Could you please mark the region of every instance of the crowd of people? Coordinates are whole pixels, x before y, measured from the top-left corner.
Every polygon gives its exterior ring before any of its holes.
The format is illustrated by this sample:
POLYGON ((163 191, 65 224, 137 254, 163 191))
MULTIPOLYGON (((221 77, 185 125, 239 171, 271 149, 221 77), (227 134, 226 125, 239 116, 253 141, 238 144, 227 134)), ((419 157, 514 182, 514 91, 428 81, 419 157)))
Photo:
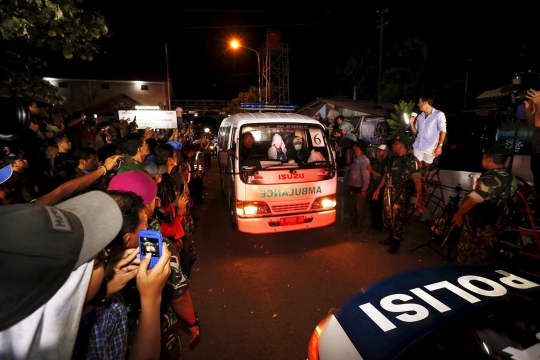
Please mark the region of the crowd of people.
POLYGON ((177 359, 181 357, 181 330, 187 332, 191 345, 199 339, 199 321, 189 289, 190 276, 197 255, 193 236, 198 220, 195 214, 196 207, 204 203, 204 181, 207 169, 211 167, 210 139, 203 138, 193 142, 193 130, 189 128, 164 130, 138 129, 137 123, 112 118, 106 121, 80 112, 67 116, 29 100, 30 123, 14 140, 6 141, 0 164, 0 221, 4 226, 2 240, 2 264, 8 267, 1 286, 6 289, 0 296, 4 308, 0 313, 0 358, 83 359, 177 359), (149 268, 150 258, 139 255, 139 231, 148 229, 159 231, 163 238, 162 255, 155 266, 149 268))
MULTIPOLYGON (((437 165, 436 158, 441 155, 446 135, 446 118, 444 113, 433 106, 433 96, 420 96, 417 105, 420 113, 411 115, 409 133, 401 131, 388 138, 389 144, 379 145, 375 151, 374 158, 370 160, 365 153, 368 144, 363 140, 356 138, 353 126, 340 115, 335 118, 329 118, 326 127, 329 137, 334 139, 334 148, 338 156, 338 166, 344 166, 339 161, 348 149, 352 149, 354 156, 348 168, 348 184, 349 221, 346 225, 352 227, 353 233, 363 233, 368 206, 371 218, 371 226, 380 232, 386 231, 388 238, 379 242, 388 246, 387 252, 391 254, 396 253, 405 239, 405 227, 413 211, 424 212, 425 201, 429 201, 423 193, 424 184, 429 174, 437 165)), ((484 150, 482 164, 485 171, 477 181, 473 190, 467 195, 459 208, 450 218, 452 223, 460 230, 457 245, 457 260, 462 263, 489 264, 495 261, 494 247, 499 237, 509 223, 509 213, 510 201, 517 190, 517 178, 507 170, 506 163, 512 153, 503 146, 497 145, 484 150)), ((524 101, 530 123, 539 114, 534 111, 540 95, 538 91, 529 90, 527 97, 524 101)), ((316 114, 315 118, 321 120, 320 114, 316 114)))

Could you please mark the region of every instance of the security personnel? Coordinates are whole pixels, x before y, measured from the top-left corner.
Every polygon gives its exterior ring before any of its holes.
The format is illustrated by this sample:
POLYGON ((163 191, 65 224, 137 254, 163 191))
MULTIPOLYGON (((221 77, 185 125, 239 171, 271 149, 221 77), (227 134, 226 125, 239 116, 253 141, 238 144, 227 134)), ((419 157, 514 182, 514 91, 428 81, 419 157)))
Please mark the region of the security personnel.
POLYGON ((404 133, 398 133, 393 136, 392 151, 397 154, 389 159, 388 165, 385 169, 386 176, 381 181, 373 195, 373 200, 378 198, 380 189, 386 185, 383 201, 383 224, 385 229, 389 235, 388 239, 380 242, 381 244, 390 245, 387 252, 393 254, 399 250, 401 241, 405 239, 405 225, 409 216, 409 211, 410 199, 413 189, 413 184, 416 191, 416 196, 415 207, 418 211, 423 212, 424 208, 422 197, 421 171, 419 162, 413 154, 408 152, 408 147, 412 146, 412 139, 404 133))
POLYGON ((500 146, 495 146, 483 152, 482 167, 486 170, 477 181, 472 192, 470 192, 453 218, 455 225, 462 228, 457 250, 457 261, 462 263, 483 264, 489 264, 493 262, 493 248, 504 228, 507 224, 507 204, 517 190, 517 179, 505 167, 505 162, 511 154, 508 150, 500 146))

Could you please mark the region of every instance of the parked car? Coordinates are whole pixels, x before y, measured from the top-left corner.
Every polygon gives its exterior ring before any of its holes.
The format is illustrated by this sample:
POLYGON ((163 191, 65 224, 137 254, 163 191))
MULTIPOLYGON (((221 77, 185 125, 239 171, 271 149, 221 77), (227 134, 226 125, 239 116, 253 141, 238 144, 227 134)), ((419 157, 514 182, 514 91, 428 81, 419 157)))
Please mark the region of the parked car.
POLYGON ((355 295, 319 323, 310 340, 308 348, 308 360, 347 359, 382 360, 387 359, 537 359, 540 355, 540 312, 538 306, 540 299, 540 276, 500 267, 484 267, 456 264, 448 264, 440 266, 424 268, 396 275, 373 284, 355 295))

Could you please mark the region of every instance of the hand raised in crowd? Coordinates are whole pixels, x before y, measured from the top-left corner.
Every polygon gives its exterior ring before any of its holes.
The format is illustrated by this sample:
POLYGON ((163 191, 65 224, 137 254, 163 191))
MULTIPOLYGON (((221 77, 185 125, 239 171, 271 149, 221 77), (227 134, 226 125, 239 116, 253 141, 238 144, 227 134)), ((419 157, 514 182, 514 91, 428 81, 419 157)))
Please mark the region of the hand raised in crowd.
POLYGON ((172 137, 171 135, 173 141, 178 141, 179 133, 178 128, 174 128, 172 133, 172 137))
POLYGON ((117 160, 122 159, 125 157, 122 155, 113 155, 105 160, 103 165, 106 169, 108 171, 112 171, 117 161, 117 160))
POLYGON ((147 269, 152 255, 147 254, 145 258, 141 260, 136 280, 137 288, 139 291, 141 299, 141 303, 144 301, 154 301, 160 304, 162 291, 166 283, 171 271, 170 266, 170 260, 171 254, 164 242, 162 245, 162 256, 152 269, 147 269))
POLYGON ((136 279, 136 284, 140 294, 141 306, 139 321, 139 325, 133 339, 129 358, 130 360, 141 359, 160 359, 161 340, 160 319, 160 308, 162 296, 162 292, 171 271, 170 266, 170 253, 165 242, 162 245, 162 256, 154 267, 149 270, 148 267, 151 257, 149 253, 141 262, 136 279))
POLYGON ((124 250, 119 256, 111 260, 107 265, 105 272, 105 278, 107 282, 107 297, 119 291, 132 279, 136 277, 139 269, 140 259, 136 258, 139 253, 139 247, 136 248, 124 250))
POLYGON ((534 89, 530 89, 526 91, 527 95, 526 96, 527 99, 532 101, 533 103, 538 104, 540 103, 540 91, 532 90, 534 89))
POLYGON ((189 202, 189 198, 187 196, 181 195, 179 198, 177 206, 177 212, 181 214, 182 214, 186 213, 186 209, 189 202))
POLYGON ((148 126, 145 130, 144 139, 147 139, 152 137, 154 133, 154 131, 149 127, 148 126))

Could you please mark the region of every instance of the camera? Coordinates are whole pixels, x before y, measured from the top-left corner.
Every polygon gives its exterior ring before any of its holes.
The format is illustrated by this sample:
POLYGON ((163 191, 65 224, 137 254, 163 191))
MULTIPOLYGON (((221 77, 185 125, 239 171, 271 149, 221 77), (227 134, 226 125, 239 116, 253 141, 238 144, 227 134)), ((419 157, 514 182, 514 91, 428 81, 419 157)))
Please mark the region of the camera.
POLYGON ((510 100, 512 105, 518 105, 522 103, 527 99, 527 91, 530 89, 540 89, 540 73, 535 73, 530 70, 526 72, 516 73, 514 78, 512 80, 512 85, 504 87, 499 91, 502 93, 510 93, 510 100))
POLYGON ((120 168, 122 165, 123 161, 120 159, 119 159, 115 162, 114 166, 114 170, 116 170, 120 169, 120 168))
POLYGON ((512 103, 520 103, 526 100, 527 98, 527 90, 526 90, 516 93, 512 93, 511 96, 512 103))
POLYGON ((23 99, 12 96, 0 96, 0 140, 5 140, 7 141, 15 139, 19 134, 29 127, 31 118, 30 109, 23 99))

